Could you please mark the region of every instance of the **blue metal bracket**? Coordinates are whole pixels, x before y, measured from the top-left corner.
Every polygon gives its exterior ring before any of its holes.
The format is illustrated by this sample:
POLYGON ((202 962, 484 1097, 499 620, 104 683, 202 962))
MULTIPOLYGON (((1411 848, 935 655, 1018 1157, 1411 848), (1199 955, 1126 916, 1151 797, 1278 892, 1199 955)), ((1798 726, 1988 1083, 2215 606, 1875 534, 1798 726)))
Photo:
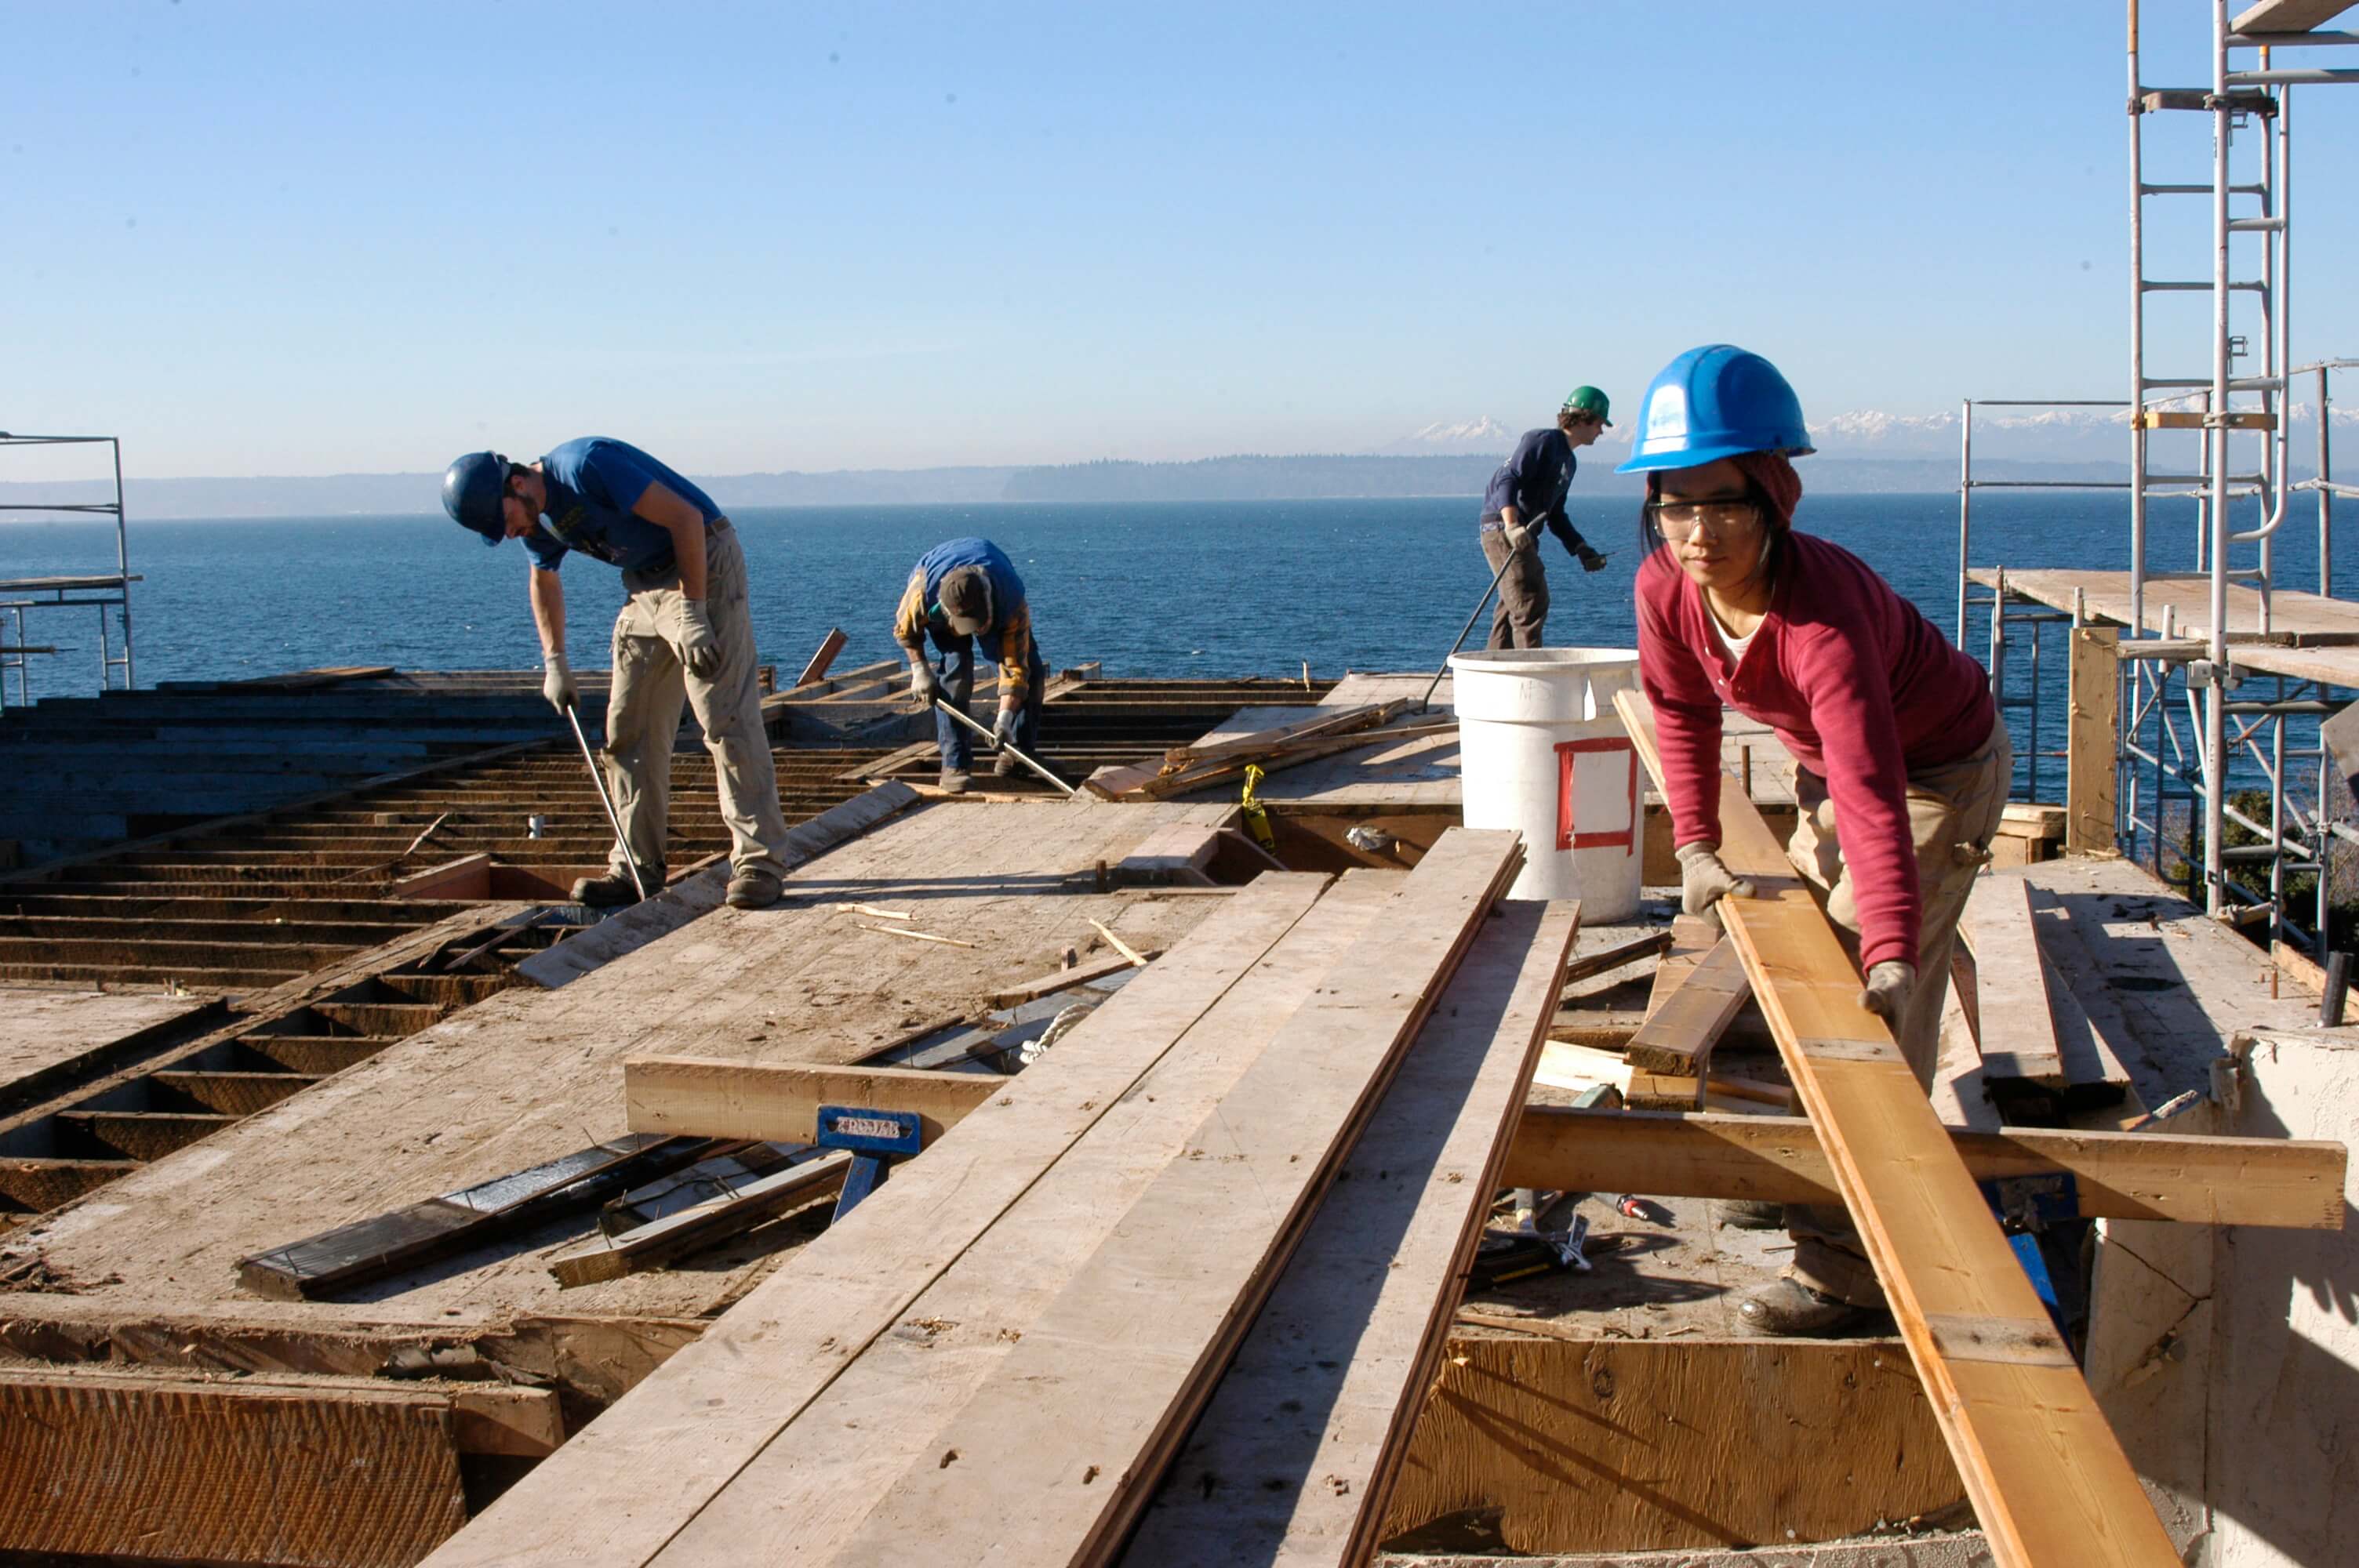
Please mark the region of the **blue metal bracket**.
POLYGON ((917 1113, 824 1105, 818 1108, 816 1147, 851 1151, 853 1154, 831 1223, 839 1222, 888 1177, 891 1159, 919 1153, 922 1141, 920 1117, 917 1113))
POLYGON ((2069 1338, 2056 1286, 2041 1249, 2041 1238, 2049 1226, 2082 1219, 2075 1177, 2068 1172, 1996 1179, 1979 1184, 2018 1260, 2061 1335, 2069 1338))

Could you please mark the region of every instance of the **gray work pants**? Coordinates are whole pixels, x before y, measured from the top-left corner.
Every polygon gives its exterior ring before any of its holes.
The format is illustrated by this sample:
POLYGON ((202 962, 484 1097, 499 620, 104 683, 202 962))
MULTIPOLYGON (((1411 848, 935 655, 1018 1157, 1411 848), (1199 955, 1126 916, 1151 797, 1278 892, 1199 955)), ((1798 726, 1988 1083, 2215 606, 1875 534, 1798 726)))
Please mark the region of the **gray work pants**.
MULTIPOLYGON (((2014 757, 2003 719, 1981 751, 1957 762, 1909 774, 1906 804, 1917 860, 1922 909, 1915 990, 1894 1033, 1903 1055, 1921 1086, 1930 1090, 1938 1063, 1940 1024, 1949 987, 1951 953, 1962 908, 2001 821, 2011 783, 2014 757)), ((1882 1306, 1884 1295, 1843 1206, 1787 1206, 1788 1227, 1796 1242, 1792 1275, 1803 1284, 1856 1305, 1882 1306)), ((1858 921, 1854 890, 1823 779, 1797 770, 1798 824, 1788 846, 1788 858, 1815 888, 1854 960, 1858 958, 1858 921)))
MULTIPOLYGON (((1491 630, 1486 646, 1490 649, 1537 648, 1544 645, 1544 626, 1550 602, 1545 572, 1539 558, 1539 542, 1536 535, 1513 565, 1500 576, 1491 630)), ((1507 561, 1509 550, 1503 527, 1484 528, 1479 535, 1486 559, 1495 576, 1507 561)))
POLYGON ((613 641, 613 684, 607 719, 606 769, 625 837, 610 854, 610 869, 619 871, 632 860, 644 868, 665 866, 671 755, 684 702, 693 708, 715 766, 720 809, 732 838, 732 871, 761 865, 780 875, 786 869, 780 854, 786 836, 773 759, 763 723, 744 557, 732 527, 723 520, 708 534, 706 612, 722 654, 719 667, 709 679, 688 674, 678 653, 683 596, 677 570, 624 574, 628 597, 615 622, 613 641))

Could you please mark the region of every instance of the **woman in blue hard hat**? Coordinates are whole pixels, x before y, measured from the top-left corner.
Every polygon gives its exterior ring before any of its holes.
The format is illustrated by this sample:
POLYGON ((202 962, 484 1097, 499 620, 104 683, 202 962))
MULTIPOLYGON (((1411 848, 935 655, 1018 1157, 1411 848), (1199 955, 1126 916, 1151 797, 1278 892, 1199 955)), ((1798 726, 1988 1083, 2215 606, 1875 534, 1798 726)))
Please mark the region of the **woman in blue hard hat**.
MULTIPOLYGON (((1752 895, 1718 856, 1723 705, 1770 726, 1795 758, 1798 820, 1788 856, 1817 890, 1864 972, 1861 1004, 1885 1017, 1919 1084, 1931 1086, 1952 940, 1964 900, 2001 820, 2014 759, 1983 672, 1856 555, 1792 527, 1803 485, 1790 460, 1812 451, 1796 394, 1768 360, 1724 343, 1683 352, 1657 376, 1645 395, 1633 457, 1616 470, 1647 475, 1636 598, 1642 686, 1653 706, 1687 913, 1704 915, 1723 895, 1752 895)), ((1757 1333, 1822 1334, 1850 1327, 1883 1304, 1882 1292, 1843 1208, 1787 1209, 1798 1246, 1789 1273, 1743 1301, 1741 1314, 1757 1333)))

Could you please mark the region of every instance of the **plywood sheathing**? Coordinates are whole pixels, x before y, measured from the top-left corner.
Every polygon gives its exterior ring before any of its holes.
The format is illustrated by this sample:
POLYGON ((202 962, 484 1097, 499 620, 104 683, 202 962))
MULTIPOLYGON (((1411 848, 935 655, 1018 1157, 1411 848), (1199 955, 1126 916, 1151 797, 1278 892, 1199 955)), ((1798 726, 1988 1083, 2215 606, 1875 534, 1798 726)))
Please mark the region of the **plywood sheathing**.
MULTIPOLYGON (((1139 946, 1167 946, 1202 916, 1204 902, 1074 892, 1097 860, 1115 860, 1155 828, 1204 806, 1008 807, 984 815, 955 806, 922 807, 788 875, 787 902, 767 912, 720 910, 556 992, 510 989, 193 1149, 166 1159, 8 1238, 0 1265, 38 1259, 44 1276, 133 1312, 250 1311, 233 1281, 235 1260, 297 1237, 539 1162, 623 1127, 621 1062, 626 1054, 669 1054, 850 1062, 929 1022, 981 1011, 989 991, 1054 968, 1064 947, 1093 946, 1093 917, 1139 946), (836 905, 857 901, 910 910, 917 927, 977 941, 973 949, 865 935, 836 905)), ((564 1238, 563 1227, 400 1276, 316 1310, 321 1321, 408 1320, 446 1313, 453 1323, 491 1323, 534 1311, 659 1318, 703 1314, 732 1299, 772 1265, 764 1258, 728 1268, 639 1275, 559 1293, 531 1246, 564 1238)))

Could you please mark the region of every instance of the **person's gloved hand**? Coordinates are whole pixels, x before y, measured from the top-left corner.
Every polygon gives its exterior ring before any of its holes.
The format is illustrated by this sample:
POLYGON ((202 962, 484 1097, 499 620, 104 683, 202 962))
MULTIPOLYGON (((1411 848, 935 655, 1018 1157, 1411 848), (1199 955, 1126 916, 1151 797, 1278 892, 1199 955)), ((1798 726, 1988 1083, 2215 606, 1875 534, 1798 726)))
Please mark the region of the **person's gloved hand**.
POLYGON ((1606 557, 1585 543, 1575 551, 1576 557, 1585 570, 1593 573, 1603 569, 1606 564, 1606 557))
POLYGON ((1885 960, 1873 965, 1866 975, 1864 986, 1857 1000, 1862 1007, 1883 1017, 1894 1029, 1897 1029, 1918 980, 1918 973, 1914 964, 1897 960, 1885 960))
POLYGON ((1004 708, 998 710, 994 723, 993 737, 995 743, 1003 749, 1013 746, 1016 742, 1020 709, 1004 708))
POLYGON ((544 659, 545 676, 542 690, 546 699, 561 714, 577 704, 578 690, 565 654, 559 651, 545 653, 544 659))
POLYGON ((1712 907, 1724 896, 1753 897, 1756 892, 1753 882, 1734 876, 1721 860, 1717 846, 1699 839, 1680 846, 1675 853, 1681 866, 1682 910, 1690 915, 1705 916, 1718 923, 1718 915, 1712 907))
POLYGON ((942 687, 939 676, 929 662, 921 659, 912 666, 910 687, 911 695, 922 704, 929 707, 940 698, 942 687))
POLYGON ((1521 552, 1529 547, 1534 540, 1534 531, 1527 524, 1503 524, 1503 534, 1512 554, 1521 552))
POLYGON ((722 654, 708 616, 705 600, 683 597, 679 603, 678 651, 682 664, 689 674, 701 679, 712 677, 720 668, 722 654))

